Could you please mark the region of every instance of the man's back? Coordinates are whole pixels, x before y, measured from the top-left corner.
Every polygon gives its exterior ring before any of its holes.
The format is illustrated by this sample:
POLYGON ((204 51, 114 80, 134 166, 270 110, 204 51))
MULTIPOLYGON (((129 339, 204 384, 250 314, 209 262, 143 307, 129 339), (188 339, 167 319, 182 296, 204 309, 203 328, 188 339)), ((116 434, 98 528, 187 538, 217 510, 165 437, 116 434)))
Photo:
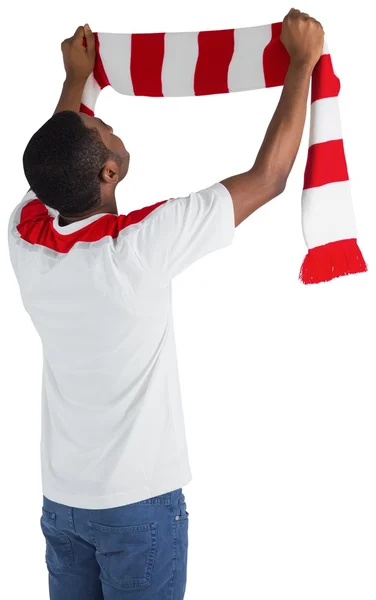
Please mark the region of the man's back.
POLYGON ((9 245, 11 259, 19 284, 23 302, 42 341, 43 357, 41 457, 44 495, 59 503, 84 508, 105 508, 123 505, 155 496, 187 484, 191 477, 184 430, 171 307, 171 279, 197 259, 214 250, 231 243, 235 230, 233 203, 229 191, 219 183, 186 198, 169 199, 125 215, 99 214, 63 227, 59 225, 58 213, 47 207, 30 191, 11 215, 9 226, 9 245))

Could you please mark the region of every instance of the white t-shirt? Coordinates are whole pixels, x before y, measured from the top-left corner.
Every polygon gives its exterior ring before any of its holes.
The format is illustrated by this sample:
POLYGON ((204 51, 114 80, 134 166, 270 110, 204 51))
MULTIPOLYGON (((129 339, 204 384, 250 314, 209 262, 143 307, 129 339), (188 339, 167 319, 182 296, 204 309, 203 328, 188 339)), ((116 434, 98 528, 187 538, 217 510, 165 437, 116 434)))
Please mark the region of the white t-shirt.
POLYGON ((74 507, 92 509, 116 507, 149 498, 184 486, 191 480, 180 391, 171 304, 171 280, 196 260, 231 243, 235 232, 233 201, 229 192, 220 182, 189 196, 166 200, 131 212, 127 215, 99 214, 63 227, 58 224, 58 212, 44 205, 30 190, 12 213, 9 224, 9 247, 11 260, 19 285, 23 303, 42 341, 43 355, 41 454, 43 494, 51 500, 74 507))

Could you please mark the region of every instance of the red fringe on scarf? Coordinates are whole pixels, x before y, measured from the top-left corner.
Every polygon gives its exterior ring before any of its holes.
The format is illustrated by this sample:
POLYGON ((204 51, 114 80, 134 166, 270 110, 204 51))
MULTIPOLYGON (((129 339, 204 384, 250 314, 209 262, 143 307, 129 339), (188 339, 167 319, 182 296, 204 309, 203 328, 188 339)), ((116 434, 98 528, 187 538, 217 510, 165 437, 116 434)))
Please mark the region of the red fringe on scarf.
POLYGON ((309 250, 305 258, 301 267, 299 278, 304 284, 311 284, 330 281, 335 278, 351 274, 355 274, 367 271, 367 266, 361 252, 356 239, 348 239, 329 243, 309 250))

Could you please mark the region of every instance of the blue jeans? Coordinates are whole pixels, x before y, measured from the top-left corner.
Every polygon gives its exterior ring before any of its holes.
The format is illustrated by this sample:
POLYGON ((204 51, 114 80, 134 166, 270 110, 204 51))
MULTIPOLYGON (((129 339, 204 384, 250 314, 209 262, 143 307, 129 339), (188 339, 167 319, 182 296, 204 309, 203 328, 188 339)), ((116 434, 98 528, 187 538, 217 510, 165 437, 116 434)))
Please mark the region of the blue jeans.
POLYGON ((188 535, 188 513, 182 488, 150 499, 115 508, 94 510, 68 507, 43 497, 41 527, 46 540, 46 561, 49 574, 50 600, 182 600, 185 594, 187 567, 188 535))

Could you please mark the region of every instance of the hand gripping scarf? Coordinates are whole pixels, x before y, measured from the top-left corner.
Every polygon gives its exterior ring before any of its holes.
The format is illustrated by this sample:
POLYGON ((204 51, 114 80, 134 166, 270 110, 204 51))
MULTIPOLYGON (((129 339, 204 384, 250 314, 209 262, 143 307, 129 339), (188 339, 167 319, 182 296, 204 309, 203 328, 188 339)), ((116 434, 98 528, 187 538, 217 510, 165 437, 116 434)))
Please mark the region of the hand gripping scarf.
MULTIPOLYGON (((80 111, 93 116, 97 98, 104 87, 110 86, 119 93, 127 95, 158 97, 175 97, 208 95, 282 86, 289 66, 290 58, 280 39, 282 21, 274 24, 247 28, 193 32, 139 34, 95 33, 96 47, 95 68, 85 84, 80 111)), ((300 271, 300 280, 306 284, 324 282, 341 276, 367 271, 367 266, 357 243, 356 226, 342 136, 338 99, 340 81, 334 72, 326 40, 322 54, 312 73, 311 90, 310 136, 302 196, 302 222, 303 234, 308 250, 300 271)))

